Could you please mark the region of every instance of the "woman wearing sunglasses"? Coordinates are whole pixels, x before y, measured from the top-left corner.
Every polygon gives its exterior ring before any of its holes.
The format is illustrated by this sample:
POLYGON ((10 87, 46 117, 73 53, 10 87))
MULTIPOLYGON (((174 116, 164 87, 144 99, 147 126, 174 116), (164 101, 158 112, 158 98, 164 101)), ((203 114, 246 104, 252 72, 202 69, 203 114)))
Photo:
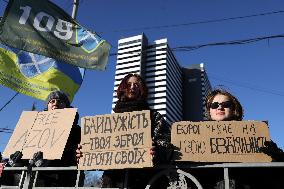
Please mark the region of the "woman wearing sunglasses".
POLYGON ((238 99, 231 94, 225 90, 218 89, 213 91, 208 95, 207 100, 206 107, 208 120, 217 121, 233 121, 231 120, 241 121, 243 118, 243 109, 238 99))
MULTIPOLYGON (((215 121, 241 121, 243 118, 243 109, 238 99, 227 91, 222 89, 218 89, 213 91, 208 95, 206 104, 207 116, 208 120, 215 121)), ((262 147, 260 150, 270 156, 271 156, 273 161, 279 161, 284 162, 284 155, 283 150, 278 147, 273 141, 267 141, 264 143, 266 147, 262 147)))
MULTIPOLYGON (((223 89, 215 89, 208 95, 206 103, 207 119, 213 121, 242 121, 243 117, 243 109, 238 99, 227 91, 223 89)), ((268 155, 272 157, 273 161, 284 161, 284 154, 282 150, 272 141, 266 141, 265 144, 266 146, 261 148, 260 150, 268 155)), ((244 178, 245 177, 237 178, 244 173, 234 175, 235 179, 230 181, 230 188, 250 188, 248 189, 257 188, 261 188, 264 186, 258 186, 257 184, 250 180, 250 177, 244 178)), ((224 183, 222 181, 217 183, 215 187, 216 189, 223 188, 224 183)))

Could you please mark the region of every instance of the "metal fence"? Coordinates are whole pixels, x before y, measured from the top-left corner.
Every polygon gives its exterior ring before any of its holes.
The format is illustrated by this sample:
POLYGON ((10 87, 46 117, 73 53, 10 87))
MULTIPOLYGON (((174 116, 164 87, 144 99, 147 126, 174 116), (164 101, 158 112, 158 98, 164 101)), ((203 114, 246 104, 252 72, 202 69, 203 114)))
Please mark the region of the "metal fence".
MULTIPOLYGON (((256 188, 259 189, 263 188, 272 189, 284 189, 284 162, 260 163, 186 163, 177 163, 170 165, 163 165, 152 169, 148 169, 149 171, 154 170, 157 172, 151 179, 147 181, 149 183, 144 187, 148 189, 152 189, 157 181, 164 176, 168 181, 168 189, 180 188, 181 189, 237 189, 241 188, 250 189, 256 188)), ((77 167, 35 167, 29 170, 25 167, 6 167, 4 171, 21 171, 21 177, 17 186, 1 186, 1 188, 17 188, 21 189, 42 188, 51 188, 49 187, 36 187, 37 177, 40 171, 66 171, 77 170, 77 167)), ((78 171, 76 183, 74 187, 55 187, 58 188, 78 188, 87 189, 96 187, 79 187, 78 185, 81 171, 78 171)), ((124 188, 128 188, 128 184, 124 182, 124 188)), ((125 179, 126 182, 129 179, 125 179)))

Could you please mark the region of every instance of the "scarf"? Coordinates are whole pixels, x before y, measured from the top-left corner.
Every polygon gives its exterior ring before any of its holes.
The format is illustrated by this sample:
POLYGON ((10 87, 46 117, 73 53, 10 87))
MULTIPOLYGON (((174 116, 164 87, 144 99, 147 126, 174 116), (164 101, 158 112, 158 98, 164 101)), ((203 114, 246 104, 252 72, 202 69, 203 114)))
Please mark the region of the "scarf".
POLYGON ((139 100, 135 101, 117 101, 115 106, 113 110, 116 113, 130 112, 135 111, 150 110, 148 103, 144 100, 139 100))

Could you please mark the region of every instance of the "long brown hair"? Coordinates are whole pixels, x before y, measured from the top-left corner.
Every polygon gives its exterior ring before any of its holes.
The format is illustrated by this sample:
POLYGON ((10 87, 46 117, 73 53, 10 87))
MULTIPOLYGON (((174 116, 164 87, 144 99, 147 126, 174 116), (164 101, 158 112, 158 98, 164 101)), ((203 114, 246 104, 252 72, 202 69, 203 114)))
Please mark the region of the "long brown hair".
POLYGON ((117 97, 119 100, 120 101, 127 101, 127 99, 125 95, 128 88, 128 82, 129 78, 134 77, 138 80, 139 85, 139 89, 140 91, 138 99, 135 100, 146 100, 146 99, 148 95, 148 90, 145 83, 143 79, 140 75, 136 74, 127 74, 122 80, 119 85, 116 94, 117 92, 117 97))
POLYGON ((208 120, 212 120, 211 116, 210 115, 210 106, 215 96, 219 94, 222 95, 227 96, 232 103, 233 104, 232 108, 233 112, 233 115, 232 120, 240 121, 244 118, 243 117, 244 112, 242 106, 237 98, 227 91, 223 89, 215 89, 217 90, 213 90, 207 97, 206 106, 206 112, 208 120))

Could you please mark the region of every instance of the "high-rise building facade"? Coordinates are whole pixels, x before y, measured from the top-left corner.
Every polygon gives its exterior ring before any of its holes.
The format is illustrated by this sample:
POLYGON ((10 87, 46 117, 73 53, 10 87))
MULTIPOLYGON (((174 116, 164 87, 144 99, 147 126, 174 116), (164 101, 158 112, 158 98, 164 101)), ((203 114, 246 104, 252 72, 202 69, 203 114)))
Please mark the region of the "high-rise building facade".
POLYGON ((212 89, 206 72, 203 63, 199 64, 189 66, 191 67, 181 69, 183 70, 183 120, 198 121, 202 121, 206 120, 206 107, 205 109, 206 99, 207 95, 211 92, 212 89))
POLYGON ((147 37, 144 34, 136 36, 118 40, 118 52, 114 86, 113 101, 112 108, 114 107, 117 100, 116 95, 116 91, 119 84, 123 77, 129 73, 136 73, 141 75, 145 79, 149 94, 147 100, 150 107, 151 108, 161 113, 169 123, 182 120, 183 119, 182 90, 182 69, 179 65, 174 55, 170 49, 168 44, 167 39, 163 39, 157 40, 152 43, 148 43, 147 37))
POLYGON ((148 40, 144 34, 118 40, 118 51, 114 87, 112 109, 114 107, 117 100, 116 91, 121 80, 129 73, 133 73, 140 74, 145 79, 148 90, 148 103, 151 108, 160 112, 169 123, 184 120, 189 121, 201 121, 206 120, 205 109, 205 101, 206 97, 211 90, 211 86, 204 68, 203 64, 192 65, 188 68, 182 68, 177 61, 173 53, 169 47, 167 39, 162 39, 149 43, 148 40))

